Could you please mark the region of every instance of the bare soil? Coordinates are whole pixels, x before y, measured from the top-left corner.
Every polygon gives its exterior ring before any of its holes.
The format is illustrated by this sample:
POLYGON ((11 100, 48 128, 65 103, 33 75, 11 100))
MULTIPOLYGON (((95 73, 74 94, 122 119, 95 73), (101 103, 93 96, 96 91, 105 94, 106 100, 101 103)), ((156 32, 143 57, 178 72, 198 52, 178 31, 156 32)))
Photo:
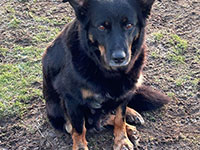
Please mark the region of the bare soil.
MULTIPOLYGON (((195 59, 200 53, 200 2, 197 0, 163 0, 162 3, 156 2, 153 8, 152 13, 147 26, 147 42, 149 51, 149 55, 144 72, 145 78, 145 84, 149 85, 161 90, 167 94, 171 93, 172 100, 170 104, 159 110, 148 112, 141 113, 145 120, 145 126, 136 126, 141 135, 141 149, 150 150, 200 150, 200 83, 193 84, 193 79, 200 79, 200 61, 195 59), (186 63, 178 63, 170 60, 166 57, 171 48, 167 46, 167 39, 169 39, 169 34, 175 34, 188 41, 188 47, 184 54, 186 63), (165 32, 163 39, 155 42, 153 34, 159 32, 165 32), (185 78, 184 82, 180 85, 175 82, 180 78, 185 78), (158 57, 154 57, 150 54, 159 51, 158 57)), ((44 101, 40 98, 34 98, 23 117, 13 117, 0 120, 0 150, 8 149, 9 150, 70 150, 72 147, 72 140, 69 135, 57 132, 50 126, 46 118, 44 101)), ((25 17, 23 12, 28 11, 28 9, 35 8, 37 14, 50 18, 58 18, 62 16, 73 18, 74 16, 70 6, 54 0, 44 1, 40 1, 30 4, 17 1, 11 2, 11 7, 15 8, 16 12, 24 22, 24 23, 34 27, 37 22, 25 17)), ((112 129, 107 129, 99 133, 88 133, 87 138, 90 150, 108 150, 112 149, 113 143, 113 138, 112 129)), ((33 32, 38 32, 36 28, 32 30, 29 35, 20 35, 21 32, 17 29, 9 30, 0 33, 0 40, 5 39, 5 43, 8 47, 13 43, 17 42, 24 46, 33 44, 29 37, 33 32)), ((0 9, 4 9, 8 2, 0 0, 0 9)), ((7 29, 5 24, 1 24, 1 31, 7 29)), ((60 29, 65 25, 59 25, 60 29)), ((39 89, 42 86, 40 82, 39 89)))

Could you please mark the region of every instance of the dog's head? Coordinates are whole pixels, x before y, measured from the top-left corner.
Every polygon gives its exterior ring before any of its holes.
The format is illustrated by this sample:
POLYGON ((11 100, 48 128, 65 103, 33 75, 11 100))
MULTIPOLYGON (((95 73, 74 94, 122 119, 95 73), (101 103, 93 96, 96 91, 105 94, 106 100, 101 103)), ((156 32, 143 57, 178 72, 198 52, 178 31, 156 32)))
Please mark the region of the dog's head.
POLYGON ((149 14, 152 6, 155 0, 62 0, 65 2, 69 2, 74 9, 77 17, 82 27, 82 32, 84 31, 85 38, 81 39, 88 39, 82 42, 83 45, 87 45, 87 49, 91 49, 95 54, 102 66, 108 69, 117 70, 122 68, 126 68, 130 63, 130 62, 135 60, 138 56, 140 47, 143 41, 145 21, 149 14))

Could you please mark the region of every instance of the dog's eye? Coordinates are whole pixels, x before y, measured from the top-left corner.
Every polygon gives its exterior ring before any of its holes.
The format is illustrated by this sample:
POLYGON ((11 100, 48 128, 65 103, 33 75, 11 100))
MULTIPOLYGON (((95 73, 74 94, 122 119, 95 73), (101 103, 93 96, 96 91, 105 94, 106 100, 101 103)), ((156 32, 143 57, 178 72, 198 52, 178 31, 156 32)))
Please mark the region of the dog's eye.
POLYGON ((101 25, 97 28, 101 31, 104 31, 106 29, 105 26, 101 25))
POLYGON ((128 24, 125 26, 126 30, 132 29, 131 28, 134 26, 132 24, 128 24))

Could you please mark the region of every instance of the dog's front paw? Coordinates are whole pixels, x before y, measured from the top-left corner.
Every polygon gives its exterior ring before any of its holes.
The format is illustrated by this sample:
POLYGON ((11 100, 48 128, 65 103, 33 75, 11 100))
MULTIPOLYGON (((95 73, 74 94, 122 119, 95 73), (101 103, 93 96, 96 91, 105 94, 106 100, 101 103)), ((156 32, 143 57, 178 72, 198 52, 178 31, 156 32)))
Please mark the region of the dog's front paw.
POLYGON ((133 150, 133 145, 130 140, 129 140, 127 136, 122 136, 119 138, 115 138, 115 140, 113 148, 115 150, 133 150))
POLYGON ((126 129, 128 137, 132 143, 133 143, 135 147, 139 146, 139 142, 140 138, 139 132, 137 130, 135 126, 130 125, 126 123, 126 129))
POLYGON ((73 144, 73 150, 88 150, 86 138, 85 139, 86 132, 86 128, 84 127, 82 132, 80 135, 78 132, 77 133, 75 129, 72 130, 72 134, 73 144))
POLYGON ((131 124, 139 124, 143 125, 144 123, 144 119, 143 118, 138 112, 131 108, 127 107, 126 112, 126 121, 131 124))
POLYGON ((89 150, 87 146, 85 145, 80 145, 76 146, 73 146, 73 150, 89 150))
POLYGON ((84 148, 78 148, 78 150, 88 150, 88 148, 86 147, 84 148))

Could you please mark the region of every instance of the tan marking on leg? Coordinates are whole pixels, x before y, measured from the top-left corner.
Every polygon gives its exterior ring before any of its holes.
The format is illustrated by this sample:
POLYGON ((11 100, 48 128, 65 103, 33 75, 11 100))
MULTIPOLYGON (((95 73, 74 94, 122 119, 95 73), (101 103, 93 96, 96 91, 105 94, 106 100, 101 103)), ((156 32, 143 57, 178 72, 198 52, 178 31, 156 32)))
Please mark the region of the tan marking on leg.
MULTIPOLYGON (((139 132, 137 130, 135 126, 131 125, 130 126, 127 122, 126 125, 126 129, 127 135, 129 139, 134 145, 135 147, 139 146, 139 142, 140 138, 139 132)), ((109 114, 104 123, 103 126, 105 126, 109 125, 114 126, 115 119, 115 115, 109 114)))
POLYGON ((125 126, 125 121, 123 119, 121 106, 119 106, 116 111, 116 114, 114 122, 116 127, 119 127, 117 126, 122 127, 124 124, 125 126))
POLYGON ((107 125, 111 125, 114 126, 115 115, 111 115, 110 113, 109 119, 107 121, 107 125))
POLYGON ((84 99, 90 98, 94 96, 94 93, 92 91, 85 89, 81 89, 82 97, 84 99))
POLYGON ((118 106, 116 113, 116 115, 114 121, 114 135, 117 139, 118 138, 122 136, 126 136, 126 126, 124 125, 126 125, 124 121, 123 122, 122 109, 119 107, 118 106))
MULTIPOLYGON (((130 119, 131 124, 133 122, 138 124, 142 124, 142 125, 144 124, 144 120, 142 116, 136 111, 133 109, 129 107, 127 107, 126 110, 126 119, 127 117, 129 121, 130 119)), ((106 126, 109 125, 114 126, 115 122, 115 116, 117 115, 109 114, 108 114, 103 122, 102 126, 106 126)))
POLYGON ((114 134, 115 138, 114 143, 114 147, 113 145, 114 150, 120 150, 124 149, 131 150, 133 149, 133 145, 129 139, 128 138, 126 131, 126 124, 125 120, 122 115, 122 111, 121 107, 118 107, 116 113, 116 115, 114 121, 114 134))
POLYGON ((144 124, 144 120, 142 116, 136 111, 133 109, 129 107, 127 107, 126 110, 126 117, 128 121, 129 119, 129 122, 133 122, 138 124, 142 124, 143 125, 144 124))
POLYGON ((86 138, 86 130, 85 125, 84 125, 82 134, 77 133, 75 129, 72 130, 72 134, 73 144, 73 150, 80 150, 78 149, 88 150, 86 138))
POLYGON ((111 125, 109 126, 114 126, 115 115, 109 114, 108 115, 103 122, 102 126, 106 126, 111 125))

